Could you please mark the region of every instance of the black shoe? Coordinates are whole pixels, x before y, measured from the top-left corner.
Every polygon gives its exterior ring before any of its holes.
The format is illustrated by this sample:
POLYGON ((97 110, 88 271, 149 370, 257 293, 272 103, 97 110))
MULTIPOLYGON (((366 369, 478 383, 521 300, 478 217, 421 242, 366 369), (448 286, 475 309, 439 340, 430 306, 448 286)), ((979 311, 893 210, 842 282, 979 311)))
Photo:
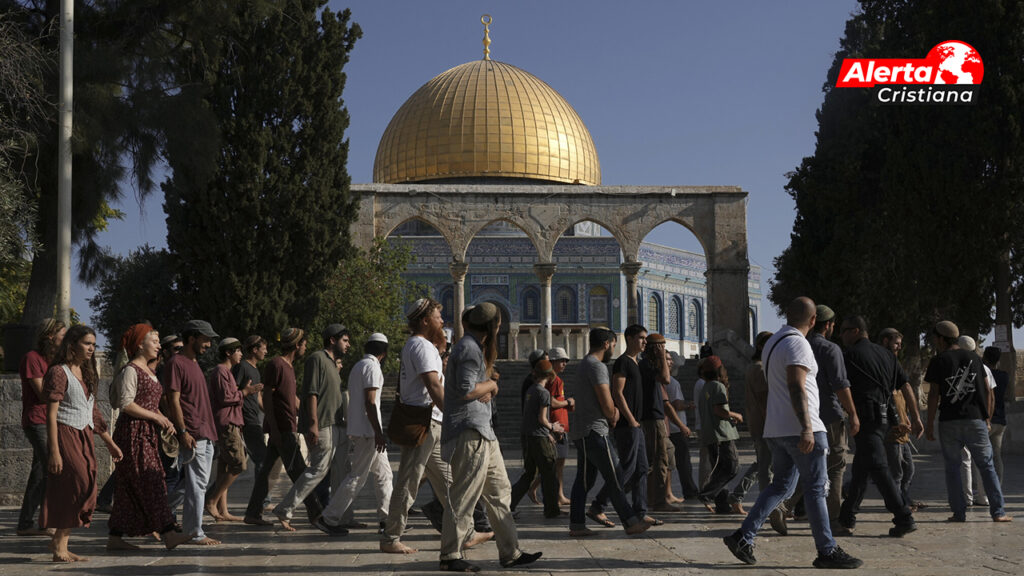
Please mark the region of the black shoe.
POLYGON ((313 525, 320 530, 331 536, 346 536, 350 533, 346 528, 329 524, 321 517, 314 521, 313 525))
POLYGON ((462 559, 455 559, 453 560, 441 560, 439 567, 441 571, 462 572, 479 572, 481 568, 462 559))
POLYGON ((849 555, 837 545, 832 551, 827 554, 819 554, 813 563, 813 567, 824 569, 856 569, 863 565, 862 561, 849 555))
POLYGON ((898 524, 889 529, 889 537, 899 538, 917 530, 917 526, 915 522, 911 522, 907 524, 898 524))
POLYGON ((542 556, 542 552, 539 551, 534 553, 521 553, 519 557, 509 562, 501 562, 502 567, 507 568, 526 565, 533 563, 542 556))
POLYGON ((741 532, 738 530, 733 533, 723 538, 723 541, 733 555, 741 561, 749 565, 756 564, 756 559, 753 553, 754 547, 752 543, 745 542, 742 538, 741 532))

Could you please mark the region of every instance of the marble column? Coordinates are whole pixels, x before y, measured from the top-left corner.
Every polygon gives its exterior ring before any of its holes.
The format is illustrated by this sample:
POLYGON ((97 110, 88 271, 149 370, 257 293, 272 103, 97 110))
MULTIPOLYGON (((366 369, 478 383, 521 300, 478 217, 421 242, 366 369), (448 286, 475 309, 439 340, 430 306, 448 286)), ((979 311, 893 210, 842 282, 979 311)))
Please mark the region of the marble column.
POLYGON ((637 277, 643 263, 635 261, 621 263, 620 270, 625 275, 627 290, 627 324, 636 324, 640 323, 638 315, 637 287, 637 277))
POLYGON ((518 341, 519 331, 519 324, 512 324, 509 328, 509 337, 511 340, 512 345, 511 358, 513 360, 519 360, 519 345, 518 341))
POLYGON ((542 345, 544 350, 549 350, 552 346, 552 313, 551 290, 551 280, 556 268, 555 263, 539 263, 534 265, 534 271, 541 283, 542 324, 541 328, 542 332, 542 345))
POLYGON ((454 302, 453 321, 454 341, 457 342, 463 336, 463 332, 461 319, 465 306, 465 279, 468 269, 468 264, 465 262, 455 261, 449 264, 449 268, 453 279, 454 285, 453 297, 454 302))

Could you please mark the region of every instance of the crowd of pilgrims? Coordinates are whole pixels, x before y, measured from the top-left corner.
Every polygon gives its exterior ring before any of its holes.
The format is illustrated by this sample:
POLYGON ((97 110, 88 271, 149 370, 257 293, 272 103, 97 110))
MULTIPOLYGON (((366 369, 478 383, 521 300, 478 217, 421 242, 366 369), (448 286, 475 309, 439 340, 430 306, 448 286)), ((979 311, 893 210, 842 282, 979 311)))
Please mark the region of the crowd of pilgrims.
MULTIPOLYGON (((259 336, 221 338, 208 322, 194 319, 164 338, 146 321, 127 328, 120 341, 123 361, 109 388, 116 426, 104 420, 97 404, 96 335, 90 327, 46 320, 34 348, 22 360, 23 428, 34 453, 18 525, 18 535, 50 535, 54 562, 82 561, 68 546, 71 529, 89 525, 96 509, 109 512, 107 550, 138 550, 127 538, 156 539, 169 549, 185 544, 212 546, 221 544, 203 531, 204 514, 221 521, 296 530, 293 514, 301 503, 312 526, 334 537, 354 529, 377 528, 382 553, 412 554, 418 551, 401 541, 422 482, 429 482, 434 498, 419 510, 441 534, 440 569, 467 573, 481 568, 465 559, 464 551, 493 538, 502 567, 530 564, 542 555, 521 550, 516 532, 517 507, 526 495, 542 506, 546 520, 568 516, 569 534, 578 539, 598 533, 587 526, 616 527, 605 511, 610 505, 628 536, 664 523, 652 514, 679 512, 685 500, 697 501, 713 514, 745 514, 745 494, 757 483, 762 495, 745 522, 765 523, 785 535, 787 518, 815 513, 818 498, 828 502, 826 526, 834 535, 851 534, 867 477, 875 478, 894 517, 893 537, 916 530, 911 513, 925 504, 909 497, 914 464, 907 442, 923 431, 916 400, 901 370, 879 397, 849 384, 840 352, 816 344, 811 360, 782 359, 783 373, 794 365, 815 363, 804 386, 815 421, 828 431, 828 481, 842 486, 848 432, 862 445, 842 509, 838 490, 820 494, 789 477, 773 479, 772 456, 784 451, 768 431, 777 425, 773 411, 788 410, 802 417, 798 404, 776 401, 760 355, 780 338, 766 331, 756 337, 753 362, 744 377, 745 415, 729 409, 729 373, 707 344, 701 350, 697 381, 689 401, 675 376, 684 359, 666 349, 666 338, 635 324, 624 331, 625 350, 608 368, 619 336, 604 327, 590 330, 588 354, 579 362, 575 379, 568 385, 560 378, 570 359, 562 347, 529 354, 530 372, 520 385, 523 474, 511 484, 496 434, 494 404, 500 375, 495 368, 500 311, 488 302, 467 309, 461 318, 464 336, 453 344, 438 302, 424 297, 405 309, 409 335, 400 352, 398 386, 391 423, 381 421, 382 363, 390 353, 387 336, 377 332, 364 339, 363 357, 349 370, 344 390, 342 360, 351 345, 347 327, 332 323, 322 331, 316 352, 303 329, 287 328, 275 340, 278 355, 268 359, 268 341, 259 336), (244 515, 236 517, 229 508, 228 490, 246 468, 254 469, 254 484, 244 515), (356 522, 352 504, 367 482, 374 488, 376 524, 356 522), (105 444, 116 466, 106 485, 98 491, 94 434, 105 444), (756 460, 741 476, 736 445, 744 418, 755 445, 756 460), (293 484, 279 502, 270 507, 271 481, 282 468, 293 484), (570 445, 575 448, 577 475, 567 498, 563 475, 570 445), (884 424, 876 453, 860 429, 872 427, 872 418, 884 424), (203 372, 198 361, 215 345, 216 365, 203 372), (394 473, 388 455, 389 442, 401 450, 394 473), (867 397, 889 407, 889 414, 872 413, 867 397), (699 455, 697 471, 691 467, 691 447, 699 455), (302 361, 302 383, 297 384, 295 364, 302 361), (681 494, 673 494, 673 473, 677 473, 681 494)), ((956 448, 956 479, 965 461, 967 489, 955 481, 943 439, 952 521, 961 521, 971 500, 971 455, 980 471, 994 520, 1007 521, 998 482, 1003 470, 998 448, 1005 422, 1001 395, 987 410, 991 440, 987 452, 967 442, 956 448)), ((814 312, 810 319, 791 314, 782 330, 831 338, 836 315, 826 307, 794 306, 814 312)), ((821 567, 852 568, 861 565, 833 543, 823 548, 815 533, 821 567)), ((753 536, 740 530, 724 541, 741 561, 753 563, 753 536)), ((843 343, 854 349, 866 327, 858 317, 842 330, 843 343)), ((902 336, 890 328, 879 337, 894 359, 902 336)), ((1005 391, 1005 372, 991 378, 992 395, 1005 391)), ((939 323, 934 334, 947 340, 955 325, 939 323)), ((991 348, 978 365, 993 366, 991 348)), ((938 401, 928 417, 929 437, 938 401)), ((974 346, 961 338, 956 349, 974 346)))

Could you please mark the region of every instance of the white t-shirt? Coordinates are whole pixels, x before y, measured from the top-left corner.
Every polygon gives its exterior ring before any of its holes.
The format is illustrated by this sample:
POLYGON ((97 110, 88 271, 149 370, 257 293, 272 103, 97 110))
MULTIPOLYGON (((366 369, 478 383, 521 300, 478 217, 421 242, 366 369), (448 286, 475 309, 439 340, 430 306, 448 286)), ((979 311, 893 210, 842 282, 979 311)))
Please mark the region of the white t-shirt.
POLYGON ((787 366, 802 366, 808 369, 804 385, 812 428, 813 432, 824 432, 825 428, 819 416, 820 405, 816 381, 817 365, 811 347, 805 336, 791 326, 785 325, 774 334, 765 345, 762 356, 766 370, 766 376, 769 388, 764 433, 763 438, 798 436, 802 433, 802 427, 794 412, 786 380, 787 366))
MULTIPOLYGON (((669 402, 672 403, 678 400, 685 401, 680 383, 674 377, 670 377, 670 382, 666 387, 666 392, 669 402)), ((676 410, 678 415, 683 424, 688 426, 687 419, 686 410, 676 410)), ((670 433, 677 433, 681 431, 674 423, 671 419, 667 419, 670 433)))
POLYGON ((348 436, 365 437, 374 437, 375 433, 366 412, 366 389, 377 389, 376 410, 378 423, 382 426, 380 409, 381 405, 380 392, 383 386, 384 380, 379 361, 375 356, 367 354, 353 366, 349 376, 349 398, 347 428, 348 436))
POLYGON ((988 366, 984 364, 981 364, 984 368, 988 381, 988 385, 990 389, 994 389, 997 385, 994 378, 994 374, 993 374, 988 366))
MULTIPOLYGON (((700 398, 705 381, 704 379, 698 378, 695 383, 694 388, 694 398, 700 398)), ((694 431, 701 431, 701 423, 700 412, 695 407, 694 412, 695 419, 694 422, 694 431)))
MULTIPOLYGON (((437 347, 422 336, 411 336, 403 348, 401 356, 400 397, 403 404, 414 406, 423 406, 430 405, 432 401, 421 374, 436 372, 443 386, 443 363, 437 347)), ((432 412, 432 419, 438 422, 442 422, 443 412, 435 405, 432 412)))

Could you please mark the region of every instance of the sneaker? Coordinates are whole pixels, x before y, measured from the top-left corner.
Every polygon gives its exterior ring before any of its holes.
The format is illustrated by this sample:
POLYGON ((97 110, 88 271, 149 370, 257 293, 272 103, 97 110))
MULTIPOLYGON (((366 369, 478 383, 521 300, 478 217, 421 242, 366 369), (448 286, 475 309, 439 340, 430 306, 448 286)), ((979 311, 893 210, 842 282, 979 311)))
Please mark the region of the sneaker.
POLYGON ((907 524, 898 524, 889 529, 889 537, 899 538, 917 530, 917 526, 915 522, 911 522, 907 524))
POLYGON ((769 523, 774 530, 781 535, 788 535, 788 528, 784 512, 781 508, 776 508, 769 514, 769 523))
POLYGON ((462 559, 455 559, 453 560, 441 560, 439 567, 441 571, 464 572, 479 572, 481 568, 462 559))
POLYGON ((861 567, 863 563, 860 559, 855 558, 849 555, 838 546, 835 546, 829 553, 825 554, 820 553, 813 563, 814 567, 822 569, 855 569, 861 567))
POLYGON ((751 565, 756 564, 756 559, 753 553, 754 549, 754 545, 743 540, 741 532, 738 530, 722 539, 724 543, 735 557, 746 564, 751 565))
POLYGON ((534 553, 529 553, 523 552, 514 560, 507 562, 502 562, 501 566, 505 568, 527 565, 532 563, 539 559, 543 553, 539 551, 534 553))

